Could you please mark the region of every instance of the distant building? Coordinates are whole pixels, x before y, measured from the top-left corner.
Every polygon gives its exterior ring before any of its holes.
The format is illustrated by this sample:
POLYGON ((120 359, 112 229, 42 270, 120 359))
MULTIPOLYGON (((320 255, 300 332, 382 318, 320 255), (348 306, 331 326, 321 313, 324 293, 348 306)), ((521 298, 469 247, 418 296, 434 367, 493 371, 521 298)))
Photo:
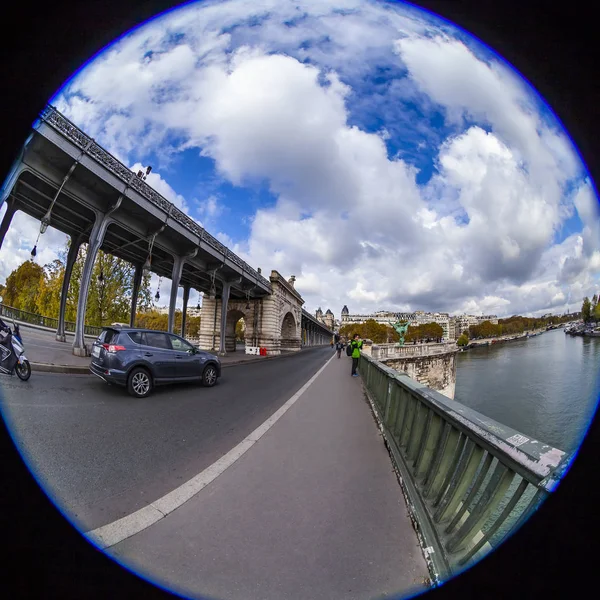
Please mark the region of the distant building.
MULTIPOLYGON (((202 308, 198 309, 196 306, 192 307, 188 306, 187 311, 187 317, 200 317, 202 308)), ((165 307, 154 307, 155 311, 162 315, 168 315, 169 309, 168 305, 165 307)), ((181 309, 177 308, 175 312, 181 312, 181 309)))
POLYGON ((390 325, 398 321, 408 322, 413 327, 434 322, 442 327, 444 340, 456 340, 470 325, 478 325, 485 321, 489 321, 494 324, 498 323, 497 315, 483 315, 479 316, 463 315, 452 317, 448 313, 417 311, 408 313, 404 312, 380 311, 370 314, 351 314, 345 305, 341 313, 341 325, 357 325, 373 319, 379 324, 390 325))
POLYGON ((335 319, 334 315, 330 309, 326 310, 325 315, 320 307, 319 307, 315 313, 315 317, 317 321, 318 321, 324 325, 329 329, 333 331, 335 328, 335 319))
POLYGON ((334 329, 335 321, 334 315, 330 309, 327 309, 327 310, 324 317, 323 318, 323 322, 326 326, 328 329, 332 330, 334 329))

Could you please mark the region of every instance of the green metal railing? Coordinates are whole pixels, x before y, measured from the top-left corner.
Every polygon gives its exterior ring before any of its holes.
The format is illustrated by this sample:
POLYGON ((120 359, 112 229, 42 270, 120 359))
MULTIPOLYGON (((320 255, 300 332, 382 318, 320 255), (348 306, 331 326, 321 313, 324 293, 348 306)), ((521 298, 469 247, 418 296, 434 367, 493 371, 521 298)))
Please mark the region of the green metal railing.
MULTIPOLYGON (((0 303, 0 316, 4 317, 8 320, 13 320, 58 330, 58 319, 56 318, 43 316, 11 307, 0 303)), ((98 336, 102 330, 102 327, 85 325, 84 330, 84 335, 98 336)), ((75 322, 65 321, 65 332, 75 333, 75 322)))
POLYGON ((398 472, 409 507, 416 522, 434 582, 438 582, 478 560, 518 529, 552 491, 566 470, 571 458, 562 451, 544 444, 487 417, 415 381, 402 372, 395 371, 364 354, 360 357, 359 370, 368 396, 398 472))

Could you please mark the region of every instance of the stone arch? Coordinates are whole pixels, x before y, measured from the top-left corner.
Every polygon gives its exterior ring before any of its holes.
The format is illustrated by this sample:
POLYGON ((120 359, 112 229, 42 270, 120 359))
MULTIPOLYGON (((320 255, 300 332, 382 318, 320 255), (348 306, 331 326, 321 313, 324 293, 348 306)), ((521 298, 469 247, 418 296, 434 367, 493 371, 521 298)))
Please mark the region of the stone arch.
POLYGON ((300 350, 300 338, 298 334, 298 326, 292 310, 288 310, 284 315, 281 324, 281 350, 300 350))
POLYGON ((240 319, 244 318, 245 322, 247 322, 245 313, 237 308, 231 308, 227 313, 225 336, 225 348, 226 352, 232 352, 236 351, 236 336, 235 331, 236 325, 240 319))

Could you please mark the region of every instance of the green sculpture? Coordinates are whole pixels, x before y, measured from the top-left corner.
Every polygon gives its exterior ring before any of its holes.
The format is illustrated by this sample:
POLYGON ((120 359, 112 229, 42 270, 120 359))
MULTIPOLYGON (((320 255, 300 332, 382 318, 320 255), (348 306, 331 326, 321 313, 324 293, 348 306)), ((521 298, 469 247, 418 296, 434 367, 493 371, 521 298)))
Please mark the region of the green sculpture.
POLYGON ((398 322, 392 324, 393 327, 399 335, 400 339, 398 345, 403 347, 404 343, 404 337, 409 327, 409 322, 396 321, 398 322))

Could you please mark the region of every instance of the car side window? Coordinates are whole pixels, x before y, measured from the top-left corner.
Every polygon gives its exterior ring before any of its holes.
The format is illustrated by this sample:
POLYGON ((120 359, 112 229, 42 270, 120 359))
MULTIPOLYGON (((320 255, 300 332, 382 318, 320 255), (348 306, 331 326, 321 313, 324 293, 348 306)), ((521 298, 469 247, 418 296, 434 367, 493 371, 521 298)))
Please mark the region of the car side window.
POLYGON ((145 343, 144 336, 143 332, 129 332, 127 335, 134 343, 139 344, 143 344, 145 343))
POLYGON ((178 337, 173 335, 169 335, 170 341, 173 349, 175 350, 187 352, 193 350, 193 346, 186 341, 178 337))
POLYGON ((146 332, 146 344, 155 348, 164 349, 172 349, 167 335, 163 333, 157 332, 146 332))

